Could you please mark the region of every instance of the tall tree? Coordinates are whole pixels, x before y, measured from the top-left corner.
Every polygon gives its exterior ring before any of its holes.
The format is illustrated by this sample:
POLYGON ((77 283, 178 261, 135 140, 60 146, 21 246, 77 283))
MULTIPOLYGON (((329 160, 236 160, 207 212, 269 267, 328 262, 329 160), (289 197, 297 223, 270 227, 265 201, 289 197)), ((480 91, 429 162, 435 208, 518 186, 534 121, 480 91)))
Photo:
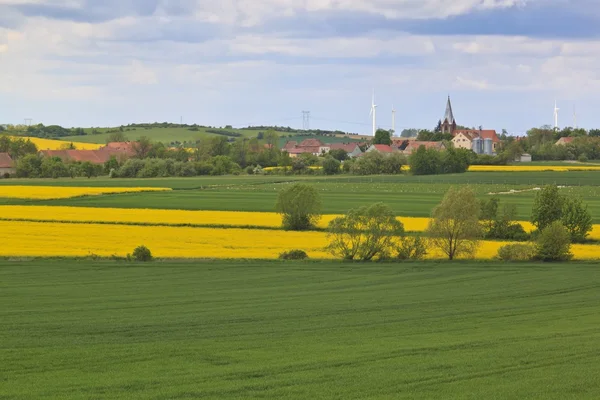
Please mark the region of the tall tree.
POLYGON ((390 145, 392 144, 391 135, 389 131, 381 129, 378 129, 373 140, 373 144, 377 144, 390 145))
POLYGON ((555 185, 548 185, 537 192, 534 200, 531 218, 532 223, 537 229, 541 231, 553 222, 561 219, 563 214, 564 198, 560 195, 558 187, 555 185))
POLYGON ((433 211, 431 220, 427 230, 427 234, 430 238, 432 247, 437 248, 445 254, 450 261, 461 255, 471 256, 475 255, 482 232, 479 222, 480 205, 471 189, 466 187, 460 188, 453 187, 447 192, 442 201, 433 211))

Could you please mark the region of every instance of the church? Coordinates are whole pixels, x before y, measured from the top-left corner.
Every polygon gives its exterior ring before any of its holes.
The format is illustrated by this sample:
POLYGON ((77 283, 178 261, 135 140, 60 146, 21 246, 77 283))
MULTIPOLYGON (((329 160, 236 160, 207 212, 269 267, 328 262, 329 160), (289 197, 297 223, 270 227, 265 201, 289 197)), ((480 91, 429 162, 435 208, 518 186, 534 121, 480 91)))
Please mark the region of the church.
POLYGON ((455 121, 454 117, 451 103, 450 96, 448 96, 447 104, 445 113, 444 118, 442 121, 441 129, 442 133, 448 134, 452 134, 454 137, 454 133, 457 127, 456 121, 455 121))

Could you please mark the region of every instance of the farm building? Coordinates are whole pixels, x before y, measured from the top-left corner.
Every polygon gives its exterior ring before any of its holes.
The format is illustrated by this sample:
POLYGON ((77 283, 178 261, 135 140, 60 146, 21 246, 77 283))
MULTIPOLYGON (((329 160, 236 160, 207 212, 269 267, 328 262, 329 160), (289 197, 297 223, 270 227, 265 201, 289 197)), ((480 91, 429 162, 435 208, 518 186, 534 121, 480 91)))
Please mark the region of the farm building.
POLYGON ((296 141, 289 141, 283 146, 282 151, 286 151, 290 156, 290 157, 294 158, 301 154, 312 154, 317 156, 326 153, 330 151, 330 145, 324 143, 317 139, 311 139, 313 138, 302 141, 299 145, 296 141))
POLYGON ((525 153, 515 158, 515 162, 532 162, 532 158, 531 154, 525 153))
POLYGON ((353 158, 357 157, 361 154, 363 153, 358 144, 354 143, 333 143, 328 146, 330 146, 330 150, 343 149, 347 154, 349 158, 353 158))
POLYGON ((119 161, 123 161, 135 155, 134 144, 127 142, 122 143, 110 143, 103 147, 97 150, 43 150, 39 152, 42 156, 49 157, 58 157, 64 162, 89 162, 93 164, 103 164, 108 161, 113 157, 117 158, 119 161))
POLYGON ((495 130, 455 130, 453 134, 454 136, 452 142, 455 148, 460 148, 472 150, 478 154, 491 154, 496 153, 497 149, 500 144, 500 141, 495 130), (485 146, 487 142, 488 147, 485 146))
POLYGON ((572 143, 575 138, 573 137, 562 137, 554 144, 557 145, 566 145, 572 143))
POLYGON ((378 144, 374 144, 369 147, 366 151, 367 152, 371 152, 375 151, 385 155, 385 154, 389 154, 393 153, 398 152, 398 150, 388 145, 378 144))
POLYGON ((15 173, 15 164, 13 160, 8 153, 0 153, 0 177, 2 177, 6 174, 7 174, 11 175, 15 173))
POLYGON ((414 140, 410 141, 404 151, 404 154, 409 155, 416 151, 419 147, 423 146, 428 149, 434 149, 439 151, 447 149, 446 148, 443 142, 429 141, 418 141, 414 140))

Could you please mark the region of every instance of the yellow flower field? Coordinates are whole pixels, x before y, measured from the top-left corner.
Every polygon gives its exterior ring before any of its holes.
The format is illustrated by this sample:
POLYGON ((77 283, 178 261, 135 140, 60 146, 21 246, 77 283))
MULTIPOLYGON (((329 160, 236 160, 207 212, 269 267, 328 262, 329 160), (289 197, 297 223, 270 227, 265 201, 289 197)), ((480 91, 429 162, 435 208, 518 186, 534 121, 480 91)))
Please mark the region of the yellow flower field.
POLYGON ((11 136, 11 139, 22 139, 26 140, 28 139, 32 142, 37 146, 38 150, 60 150, 73 143, 73 144, 77 150, 96 150, 103 146, 102 144, 75 142, 56 140, 31 137, 15 136, 11 136))
MULTIPOLYGON (((0 221, 0 256, 86 256, 92 254, 103 256, 119 255, 124 256, 140 245, 146 245, 157 257, 196 258, 259 258, 270 259, 277 258, 281 252, 293 249, 304 249, 312 259, 332 259, 331 255, 322 249, 327 243, 326 234, 322 232, 291 232, 283 231, 275 233, 269 230, 253 229, 224 229, 206 228, 134 226, 122 225, 74 224, 67 223, 0 221)), ((575 245, 572 249, 577 259, 600 259, 600 245, 575 245)), ((496 255, 498 248, 506 243, 482 241, 477 255, 477 259, 491 259, 496 255)), ((432 251, 428 258, 435 259, 444 257, 438 251, 432 251)))
POLYGON ((164 188, 140 187, 135 188, 127 187, 64 187, 42 186, 0 186, 0 198, 35 199, 62 199, 83 196, 136 192, 159 191, 168 191, 172 189, 164 188))
POLYGON ((473 165, 469 167, 469 171, 474 172, 528 172, 551 171, 557 172, 578 171, 600 171, 600 165, 577 165, 563 165, 559 166, 543 165, 473 165))
MULTIPOLYGON (((53 206, 0 206, 0 219, 16 219, 73 222, 97 222, 166 224, 179 225, 183 224, 229 226, 250 226, 276 228, 281 226, 281 217, 278 213, 260 212, 212 211, 171 210, 151 209, 131 209, 109 208, 77 207, 53 206)), ((429 219, 425 218, 399 217, 407 231, 422 231, 426 229, 429 219)), ((324 215, 320 221, 319 226, 323 228, 327 227, 328 223, 339 215, 324 215)), ((0 197, 2 197, 2 189, 0 185, 0 197)))
MULTIPOLYGON (((258 212, 215 211, 166 210, 160 209, 133 209, 51 206, 12 206, 0 206, 0 220, 34 220, 60 222, 99 222, 121 223, 179 225, 188 224, 192 225, 237 226, 248 226, 270 228, 276 228, 281 226, 281 217, 278 213, 258 212)), ((422 232, 427 228, 430 218, 398 217, 397 219, 403 223, 406 231, 411 232, 422 232)), ((324 215, 320 221, 319 227, 326 228, 328 223, 339 215, 324 215)), ((594 225, 589 238, 600 240, 600 225, 594 225)), ((528 233, 534 229, 533 225, 526 221, 519 221, 528 233)), ((141 190, 149 190, 152 188, 137 188, 141 190)), ((0 185, 0 195, 3 189, 0 185)))

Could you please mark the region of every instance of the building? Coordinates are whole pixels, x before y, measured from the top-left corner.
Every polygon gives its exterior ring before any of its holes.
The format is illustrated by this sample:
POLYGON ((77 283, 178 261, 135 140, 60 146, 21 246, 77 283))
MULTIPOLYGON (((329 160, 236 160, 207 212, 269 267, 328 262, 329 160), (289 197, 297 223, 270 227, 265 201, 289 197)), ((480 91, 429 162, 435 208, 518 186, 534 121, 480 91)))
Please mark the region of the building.
POLYGON ((422 146, 428 149, 433 149, 439 151, 447 149, 443 142, 429 141, 418 141, 412 140, 414 141, 410 141, 404 150, 403 154, 409 155, 416 151, 416 150, 422 146))
POLYGON ((496 153, 501 142, 495 130, 466 130, 455 130, 452 142, 455 148, 460 148, 473 150, 476 154, 487 154, 491 155, 496 153))
POLYGON ((360 147, 357 143, 333 143, 329 145, 330 149, 330 151, 338 149, 343 149, 347 154, 349 158, 353 158, 357 157, 361 154, 363 153, 360 147))
POLYGON ((457 125, 453 113, 450 97, 448 96, 447 104, 445 113, 442 122, 441 129, 442 133, 449 134, 453 134, 457 127, 457 125))
POLYGON ((289 153, 290 157, 294 158, 301 154, 312 154, 316 156, 326 153, 330 151, 330 145, 325 144, 317 139, 312 138, 302 141, 299 145, 297 142, 289 141, 283 146, 282 151, 285 151, 289 153))
POLYGON ((575 138, 573 137, 562 137, 554 144, 557 145, 566 145, 572 143, 575 138))
POLYGON ((525 153, 520 156, 518 156, 515 158, 515 162, 532 162, 532 158, 531 154, 525 153))
POLYGON ((15 165, 14 161, 8 153, 0 153, 0 178, 4 177, 7 174, 12 175, 16 172, 15 165))
POLYGON ((117 142, 107 144, 107 145, 96 150, 42 150, 38 153, 45 157, 58 157, 64 162, 89 162, 93 164, 103 164, 110 160, 114 156, 120 163, 135 155, 135 143, 127 142, 117 143, 117 142))
POLYGON ((378 144, 372 144, 366 151, 367 153, 370 152, 376 151, 384 155, 394 153, 399 151, 388 145, 378 144))

